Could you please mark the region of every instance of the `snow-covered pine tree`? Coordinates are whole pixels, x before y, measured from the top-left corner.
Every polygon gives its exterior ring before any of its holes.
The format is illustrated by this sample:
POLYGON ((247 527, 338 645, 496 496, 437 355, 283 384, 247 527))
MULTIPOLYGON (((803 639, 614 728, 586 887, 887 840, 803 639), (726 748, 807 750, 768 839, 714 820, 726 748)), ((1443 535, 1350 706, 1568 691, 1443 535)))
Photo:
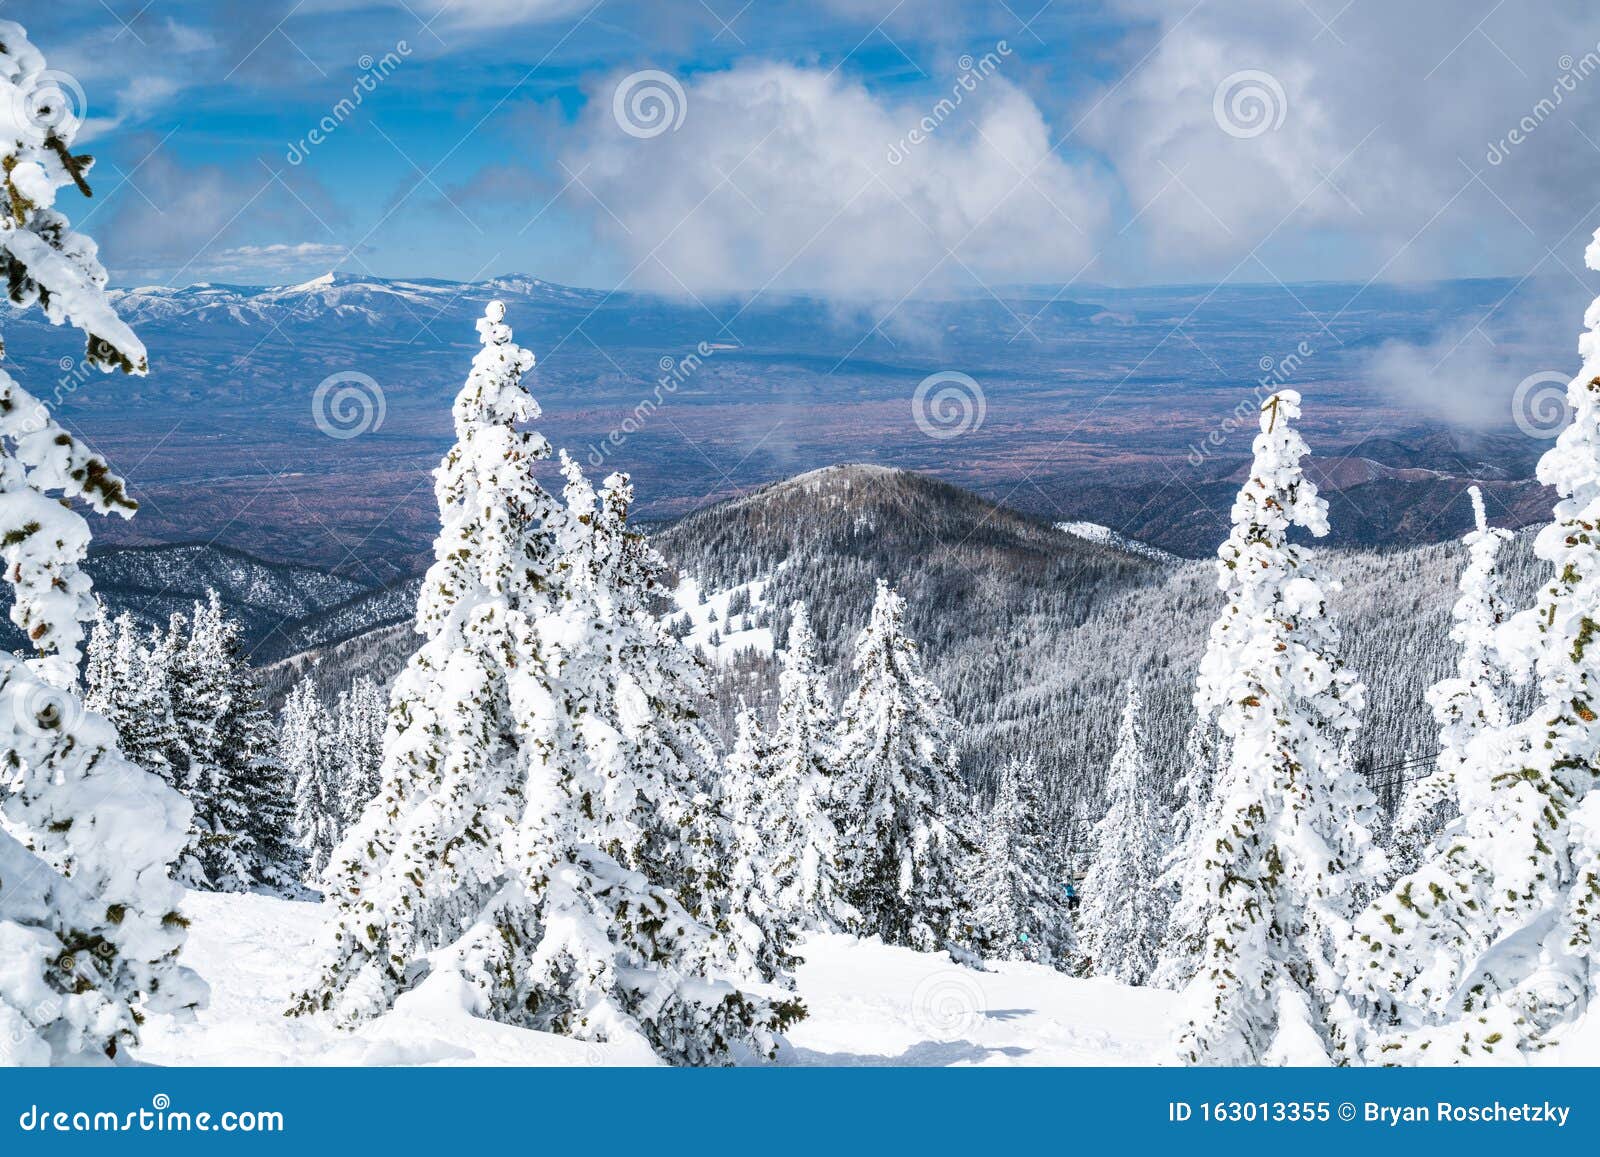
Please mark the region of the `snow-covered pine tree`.
MULTIPOLYGON (((570 816, 569 800, 599 794, 570 771, 577 743, 561 723, 568 707, 547 661, 537 624, 563 610, 556 583, 559 507, 532 477, 532 463, 550 453, 543 435, 515 428, 539 413, 520 381, 533 364, 532 354, 512 344, 502 305, 494 302, 477 326, 483 345, 454 407, 457 441, 434 473, 442 525, 432 565, 419 592, 416 629, 426 639, 394 684, 380 791, 341 843, 325 876, 333 908, 322 938, 319 974, 295 999, 294 1013, 328 1012, 350 1026, 386 1011, 431 955, 459 943, 481 919, 493 920, 511 946, 537 941, 538 893, 548 889, 559 862, 549 849, 518 847, 517 828, 535 800, 554 829, 570 816), (517 884, 519 850, 523 860, 542 859, 524 897, 517 884), (548 785, 537 773, 549 767, 548 785)), ((509 987, 515 980, 486 967, 474 983, 509 987)), ((499 996, 483 1010, 507 1018, 516 1015, 507 996, 499 996)), ((611 970, 597 960, 588 975, 608 976, 611 970)))
POLYGON ((1053 841, 1043 816, 1036 762, 1011 760, 1001 770, 994 800, 982 824, 976 873, 971 892, 972 919, 980 934, 985 955, 1002 960, 1025 960, 1051 965, 1064 971, 1076 971, 1080 958, 1063 889, 1064 877, 1051 854, 1053 841))
POLYGON ((1017 857, 1017 834, 1021 821, 1021 801, 1018 781, 1021 769, 1018 761, 1012 760, 1002 767, 996 786, 994 799, 984 817, 979 851, 968 888, 974 924, 979 931, 980 948, 985 956, 1011 960, 1027 958, 1023 916, 1018 897, 1020 878, 1024 870, 1017 857))
POLYGON ((726 894, 724 874, 729 833, 720 800, 719 755, 700 722, 698 704, 704 700, 703 674, 696 657, 670 636, 648 606, 666 566, 644 537, 626 524, 634 493, 627 475, 609 474, 597 496, 573 460, 562 452, 569 533, 564 562, 577 598, 572 612, 586 616, 595 641, 596 683, 607 691, 584 731, 593 734, 592 760, 626 767, 627 773, 607 776, 625 788, 613 803, 615 814, 640 832, 639 843, 618 858, 675 889, 692 912, 714 928, 721 922, 714 908, 726 894))
POLYGON ((872 615, 857 641, 853 666, 859 681, 841 709, 837 746, 838 787, 834 812, 841 825, 841 858, 851 906, 859 913, 858 928, 887 942, 926 951, 944 948, 964 911, 963 879, 970 879, 969 857, 974 854, 962 829, 967 802, 957 767, 958 724, 945 707, 939 689, 924 675, 916 644, 904 633, 904 600, 879 579, 872 615))
POLYGON ((1175 1048, 1185 1063, 1223 1065, 1348 1061, 1360 1046, 1358 1018, 1346 994, 1338 947, 1348 937, 1350 908, 1363 883, 1370 838, 1364 822, 1373 798, 1347 764, 1345 737, 1357 724, 1364 689, 1339 656, 1339 635, 1305 549, 1288 539, 1292 526, 1320 536, 1327 532, 1327 508, 1300 466, 1309 449, 1292 424, 1301 411, 1299 394, 1281 390, 1262 408, 1251 473, 1233 506, 1233 530, 1219 551, 1219 585, 1227 599, 1201 664, 1195 703, 1202 718, 1215 718, 1227 745, 1198 859, 1184 881, 1184 903, 1208 910, 1199 972, 1183 993, 1175 1048))
POLYGON ((1162 862, 1158 884, 1168 909, 1158 961, 1149 981, 1153 986, 1176 991, 1186 987, 1197 971, 1210 908, 1210 895, 1198 890, 1186 894, 1182 884, 1191 866, 1202 858, 1201 839, 1215 827, 1207 818, 1212 806, 1218 758, 1217 747, 1219 736, 1213 719, 1195 719, 1186 738, 1170 827, 1170 842, 1162 862))
POLYGON ((335 800, 338 809, 337 832, 340 838, 359 818, 366 806, 380 791, 384 733, 387 725, 388 703, 382 688, 375 680, 361 675, 337 697, 332 724, 332 753, 335 800))
POLYGON ((279 720, 278 757, 293 787, 294 825, 297 844, 304 858, 307 882, 316 882, 329 863, 339 837, 342 821, 338 776, 342 761, 336 745, 338 735, 323 706, 313 678, 308 675, 295 685, 285 703, 279 720))
POLYGON ((753 961, 757 975, 764 980, 792 984, 791 971, 797 962, 793 952, 797 932, 792 917, 780 909, 770 857, 768 834, 773 824, 769 788, 772 778, 772 751, 754 711, 741 700, 736 719, 736 741, 724 763, 725 797, 731 831, 729 881, 736 917, 734 933, 741 941, 743 954, 753 961))
POLYGON ((840 853, 839 834, 835 824, 835 764, 833 750, 833 717, 824 673, 819 666, 817 642, 804 603, 796 602, 790 607, 790 623, 780 669, 776 719, 770 741, 771 767, 767 792, 768 849, 776 905, 784 920, 798 929, 836 931, 850 926, 856 916, 844 899, 838 859, 840 853))
POLYGON ((642 689, 603 685, 613 624, 598 616, 599 588, 582 577, 597 560, 561 551, 584 537, 568 526, 568 512, 537 483, 529 468, 550 449, 542 435, 517 428, 540 413, 522 384, 534 355, 515 345, 500 302, 491 302, 478 326, 482 347, 454 407, 457 441, 435 474, 442 527, 419 598, 417 628, 426 639, 394 686, 380 793, 344 839, 326 876, 334 908, 322 940, 318 975, 294 1000, 295 1013, 327 1012, 347 1026, 381 1013, 424 975, 479 1015, 597 1041, 639 1034, 666 1060, 717 1064, 741 1043, 763 1054, 795 1010, 742 992, 706 971, 713 934, 686 912, 673 891, 617 858, 644 856, 635 800, 648 771, 616 756, 625 739, 612 722, 616 703, 637 714, 653 709, 642 689))
MULTIPOLYGON (((166 782, 181 789, 181 782, 170 761, 178 741, 172 711, 166 652, 158 635, 145 644, 134 618, 125 611, 114 619, 102 618, 96 622, 91 639, 91 655, 85 671, 86 706, 106 716, 117 728, 120 749, 132 762, 161 776, 166 782)), ((186 854, 179 879, 187 879, 193 870, 192 858, 186 854)))
POLYGON ((1461 774, 1481 774, 1482 768, 1465 768, 1479 732, 1503 729, 1509 721, 1502 691, 1511 677, 1496 647, 1495 634, 1510 615, 1500 592, 1496 561, 1501 545, 1511 538, 1509 531, 1488 528, 1481 490, 1474 485, 1468 491, 1474 514, 1474 528, 1464 539, 1469 558, 1459 581, 1460 595, 1453 609, 1451 638, 1459 647, 1456 674, 1433 685, 1426 698, 1439 725, 1440 749, 1435 770, 1412 786, 1397 817, 1395 827, 1397 866, 1405 873, 1415 869, 1444 824, 1460 812, 1456 781, 1461 774))
POLYGON ((294 893, 305 871, 295 839, 293 787, 276 755, 277 737, 259 690, 243 658, 238 625, 226 615, 214 588, 203 602, 196 601, 187 620, 175 615, 167 636, 180 632, 183 642, 171 660, 171 693, 183 771, 183 789, 195 807, 194 854, 208 888, 219 891, 245 891, 264 888, 294 893))
POLYGON ((1140 723, 1142 701, 1137 685, 1129 680, 1115 751, 1105 777, 1106 811, 1094 830, 1093 853, 1080 910, 1081 943, 1094 973, 1131 985, 1144 984, 1155 965, 1165 921, 1165 903, 1159 884, 1162 826, 1156 813, 1156 789, 1145 755, 1140 723))
POLYGON ((116 658, 120 623, 109 616, 103 604, 97 603, 96 615, 90 630, 83 671, 83 706, 107 719, 121 731, 121 716, 127 701, 127 690, 118 677, 116 658))
MULTIPOLYGON (((1594 531, 1600 520, 1600 304, 1590 305, 1579 347, 1584 367, 1567 389, 1573 420, 1539 461, 1537 478, 1558 493, 1551 523, 1540 531, 1533 548, 1552 574, 1532 608, 1514 615, 1495 638, 1513 673, 1533 672, 1540 699, 1530 719, 1501 731, 1491 726, 1476 728, 1456 769, 1454 790, 1463 816, 1444 833, 1424 867, 1398 885, 1375 920, 1362 923, 1380 961, 1368 990, 1398 989, 1409 999, 1398 1010, 1400 1029, 1368 1050, 1372 1059, 1389 1063, 1491 1063, 1554 1044, 1594 1004, 1600 977, 1600 729, 1600 538, 1594 531), (1386 967, 1388 955, 1432 950, 1445 957, 1438 974, 1407 982, 1413 967, 1405 955, 1386 967), (1433 1016, 1414 1016, 1414 1003, 1420 996, 1433 1016)), ((1599 231, 1585 254, 1589 268, 1600 270, 1599 231)), ((1479 627, 1471 640, 1492 660, 1479 627)))
MULTIPOLYGON (((0 560, 14 597, 9 617, 33 646, 32 658, 0 651, 0 738, 8 770, 0 809, 0 1064, 80 1063, 112 1056, 135 1039, 142 1011, 178 1011, 204 1001, 204 985, 177 962, 186 923, 177 910, 182 893, 168 871, 183 845, 189 808, 178 794, 121 755, 112 723, 84 707, 76 691, 84 625, 97 617, 89 577, 80 569, 91 537, 87 522, 69 503, 75 499, 97 513, 132 514, 136 507, 109 466, 54 420, 47 407, 0 369, 0 560)), ((0 20, 0 147, 6 199, 0 206, 0 263, 6 268, 10 302, 21 309, 37 305, 53 324, 69 323, 87 335, 89 364, 143 374, 146 351, 108 303, 94 244, 53 207, 58 189, 82 181, 91 161, 69 152, 80 121, 51 100, 50 71, 20 25, 0 20)))
POLYGON ((1054 822, 1047 803, 1049 797, 1039 763, 1030 757, 1020 765, 1017 783, 1020 825, 1015 855, 1026 870, 1019 879, 1028 889, 1020 902, 1024 930, 1037 951, 1028 958, 1077 975, 1082 969, 1083 959, 1064 887, 1071 875, 1071 853, 1064 836, 1065 826, 1054 822))
POLYGON ((705 696, 700 660, 670 635, 648 606, 666 564, 626 521, 634 493, 627 475, 609 474, 597 496, 574 460, 561 453, 568 515, 563 564, 576 597, 569 613, 587 618, 591 639, 589 684, 600 689, 580 730, 594 765, 606 769, 607 782, 622 788, 610 802, 614 818, 637 836, 617 841, 618 861, 671 888, 689 913, 709 931, 707 968, 743 978, 760 975, 757 957, 778 953, 746 950, 749 936, 760 929, 738 905, 745 898, 731 884, 734 835, 717 751, 699 721, 698 706, 705 696))

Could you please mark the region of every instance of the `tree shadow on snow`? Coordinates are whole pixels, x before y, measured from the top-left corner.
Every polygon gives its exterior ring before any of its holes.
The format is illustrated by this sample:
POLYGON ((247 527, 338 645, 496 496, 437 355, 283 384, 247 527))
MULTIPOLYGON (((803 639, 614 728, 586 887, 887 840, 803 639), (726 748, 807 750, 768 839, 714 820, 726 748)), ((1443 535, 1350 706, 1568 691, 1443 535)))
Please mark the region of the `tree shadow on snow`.
POLYGON ((1019 1019, 1037 1014, 1037 1009, 994 1009, 985 1011, 983 1015, 988 1019, 1004 1021, 1019 1019))

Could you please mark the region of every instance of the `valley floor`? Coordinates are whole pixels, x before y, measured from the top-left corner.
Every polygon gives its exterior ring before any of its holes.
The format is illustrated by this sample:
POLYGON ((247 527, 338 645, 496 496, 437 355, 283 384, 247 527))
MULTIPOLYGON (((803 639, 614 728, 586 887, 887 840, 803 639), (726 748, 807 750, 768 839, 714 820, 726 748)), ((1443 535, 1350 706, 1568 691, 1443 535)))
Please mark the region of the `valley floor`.
MULTIPOLYGON (((1134 1065, 1156 1063, 1166 1037, 1171 993, 1066 977, 1034 964, 997 964, 983 974, 954 964, 948 958, 840 936, 816 936, 805 942, 797 982, 810 1016, 793 1029, 780 1063, 794 1065, 1134 1065)), ((282 1015, 290 990, 310 966, 310 944, 322 918, 320 906, 251 895, 191 893, 184 908, 192 924, 185 958, 212 985, 211 1005, 190 1024, 157 1015, 146 1025, 137 1060, 158 1065, 620 1065, 656 1063, 647 1050, 633 1044, 595 1044, 504 1026, 466 1015, 454 993, 422 987, 400 1000, 395 1011, 355 1033, 337 1032, 320 1023, 282 1015)))

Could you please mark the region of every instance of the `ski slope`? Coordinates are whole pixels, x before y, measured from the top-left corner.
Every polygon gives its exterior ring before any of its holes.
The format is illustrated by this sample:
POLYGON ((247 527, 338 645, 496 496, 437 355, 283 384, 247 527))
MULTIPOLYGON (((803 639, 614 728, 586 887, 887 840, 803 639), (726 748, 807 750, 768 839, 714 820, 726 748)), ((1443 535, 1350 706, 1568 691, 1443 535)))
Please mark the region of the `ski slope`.
MULTIPOLYGON (((818 936, 806 941, 797 981, 810 1015, 790 1032, 780 1065, 1123 1065, 1159 1063, 1172 994, 1092 980, 1077 980, 1033 964, 998 964, 981 974, 942 957, 843 936, 818 936)), ((640 1042, 594 1044, 488 1022, 465 1012, 466 995, 431 982, 402 998, 393 1012, 351 1034, 315 1021, 283 1016, 291 989, 311 963, 310 945, 322 918, 320 906, 256 895, 189 893, 183 909, 192 922, 184 959, 211 984, 211 1005, 188 1022, 157 1014, 146 1023, 136 1060, 155 1065, 654 1065, 655 1057, 640 1042)))

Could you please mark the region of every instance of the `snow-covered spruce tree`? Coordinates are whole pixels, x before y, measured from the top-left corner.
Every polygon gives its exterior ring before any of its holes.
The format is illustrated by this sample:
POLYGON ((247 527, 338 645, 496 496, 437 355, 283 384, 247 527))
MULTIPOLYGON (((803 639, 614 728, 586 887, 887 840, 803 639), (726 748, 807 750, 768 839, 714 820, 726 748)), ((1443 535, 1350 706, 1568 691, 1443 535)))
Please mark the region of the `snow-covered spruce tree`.
POLYGON ((817 644, 804 603, 796 602, 790 607, 790 622, 779 675, 777 715, 770 741, 770 772, 767 791, 768 850, 776 906, 786 922, 806 930, 837 931, 852 925, 855 915, 844 899, 839 863, 840 845, 835 819, 836 766, 833 751, 834 722, 824 672, 820 669, 817 644))
POLYGON ((590 685, 601 689, 580 729, 592 761, 619 790, 608 803, 616 820, 634 835, 620 838, 613 852, 619 862, 672 889, 689 914, 708 931, 706 968, 744 979, 761 975, 760 958, 775 959, 782 951, 750 947, 753 937, 764 929, 742 908, 746 895, 732 886, 734 833, 717 751, 700 723, 698 705, 705 697, 700 660, 669 633, 647 604, 667 566, 643 537, 626 524, 633 491, 627 475, 611 473, 597 496, 573 459, 562 453, 567 511, 563 566, 576 597, 570 612, 586 619, 593 644, 582 661, 597 663, 587 676, 590 685))
MULTIPOLYGON (((105 716, 117 727, 120 749, 134 763, 157 774, 174 787, 182 786, 171 761, 179 742, 173 715, 169 681, 170 654, 159 634, 152 634, 146 642, 132 616, 125 612, 112 619, 97 620, 91 640, 91 650, 105 649, 98 659, 92 654, 85 673, 86 705, 105 716)), ((197 878, 191 856, 186 854, 179 879, 197 878)))
POLYGON ((741 700, 736 720, 736 741, 724 762, 725 797, 731 832, 729 882, 740 919, 734 930, 743 942, 742 950, 754 962, 756 974, 765 980, 792 984, 791 971, 798 962, 792 953, 797 934, 792 916, 779 908, 768 837, 774 822, 769 795, 772 769, 772 750, 753 710, 741 700))
POLYGON ((716 926, 712 908, 726 891, 721 880, 706 880, 725 871, 728 831, 719 811, 719 757, 699 721, 696 705, 705 695, 698 663, 646 608, 665 565, 643 537, 626 525, 633 492, 627 475, 609 474, 597 496, 574 460, 562 452, 567 515, 562 564, 573 599, 568 614, 586 620, 591 644, 582 660, 593 665, 588 680, 603 691, 581 731, 596 765, 606 768, 606 779, 619 789, 609 808, 634 834, 615 849, 621 861, 676 889, 690 911, 716 926))
POLYGON ((1062 887, 1051 853, 1051 836, 1042 814, 1036 763, 1013 759, 1002 768, 993 803, 982 823, 977 867, 971 895, 972 914, 986 956, 1006 960, 1025 960, 1052 965, 1065 971, 1076 971, 1080 959, 1062 887))
POLYGON ((1184 1063, 1222 1065, 1349 1061, 1360 1046, 1358 1018, 1345 992, 1338 947, 1348 936, 1351 903, 1364 882, 1370 839, 1364 821, 1373 798, 1345 761, 1345 737, 1357 724, 1364 689, 1338 656, 1339 635, 1305 549, 1288 539, 1293 526, 1320 536, 1327 532, 1327 507, 1300 466, 1309 449, 1292 425, 1301 410, 1299 394, 1282 390, 1262 408, 1251 473, 1233 507, 1233 530, 1219 551, 1219 585, 1227 599, 1201 664, 1195 703, 1202 718, 1215 718, 1227 745, 1198 859, 1184 881, 1184 903, 1207 909, 1200 967, 1182 996, 1175 1050, 1184 1063))
POLYGON ((1094 830, 1093 854, 1085 885, 1080 917, 1082 946, 1094 973, 1131 985, 1144 984, 1155 966, 1165 919, 1165 903, 1158 883, 1162 833, 1158 822, 1155 785, 1146 760, 1139 720, 1143 704, 1136 684, 1129 680, 1116 748, 1106 775, 1106 811, 1094 830))
POLYGON ((1495 856, 1491 848, 1506 817, 1495 804, 1494 785, 1509 763, 1522 760, 1514 751, 1501 690, 1509 675, 1496 643, 1496 632, 1508 616, 1498 589, 1496 555, 1509 533, 1487 527, 1481 493, 1472 487, 1475 527, 1466 537, 1469 560, 1461 575, 1451 637, 1460 646, 1456 674, 1432 686, 1427 697, 1441 732, 1437 769, 1409 792, 1398 821, 1397 852, 1405 856, 1402 876, 1361 915, 1350 956, 1352 981, 1370 1004, 1385 1036, 1368 1050, 1372 1060, 1427 1059, 1421 1032, 1454 1017, 1453 1001, 1465 970, 1499 932, 1494 892, 1495 856))
POLYGON ((126 683, 118 677, 116 661, 119 623, 107 615, 104 605, 97 603, 95 617, 90 630, 83 671, 83 706, 105 718, 120 730, 121 714, 128 697, 126 683))
POLYGON ((334 799, 338 809, 337 830, 339 837, 357 821, 368 803, 380 791, 384 733, 387 725, 388 704, 382 688, 375 680, 363 676, 355 679, 349 688, 339 694, 331 726, 335 789, 334 799))
POLYGON ((980 931, 979 940, 984 955, 1002 959, 1027 959, 1024 919, 1018 897, 1020 878, 1025 870, 1017 858, 1017 834, 1021 821, 1021 802, 1018 781, 1021 770, 1018 761, 1012 760, 1001 769, 993 801, 983 818, 979 850, 968 887, 974 922, 980 931))
POLYGON ((1435 770, 1412 786, 1396 819, 1396 855, 1404 872, 1414 871, 1444 824, 1459 813, 1457 779, 1464 775, 1482 775, 1483 768, 1467 766, 1477 737, 1482 731, 1503 729, 1509 721, 1502 691, 1511 677, 1495 643, 1495 634, 1510 614, 1500 593, 1496 561, 1501 546, 1512 537, 1508 531, 1488 528, 1481 490, 1475 486, 1468 488, 1474 515, 1474 528, 1465 538, 1469 559, 1459 581, 1460 594, 1453 610, 1451 638, 1459 646, 1456 673, 1431 687, 1426 698, 1439 725, 1440 749, 1435 770))
POLYGON ((238 624, 226 616, 216 590, 210 590, 206 602, 195 602, 188 620, 176 615, 168 632, 171 700, 178 738, 175 763, 181 765, 182 788, 195 808, 193 853, 208 888, 219 891, 246 891, 262 888, 294 892, 305 871, 294 833, 293 787, 277 757, 277 736, 241 650, 238 624))
POLYGON ((1038 763, 1030 758, 1021 764, 1017 781, 1020 807, 1016 857, 1027 869, 1020 878, 1028 889, 1020 904, 1030 945, 1038 945, 1030 959, 1076 974, 1082 970, 1083 960, 1064 886, 1071 875, 1070 851, 1063 837, 1064 825, 1058 827, 1049 810, 1048 795, 1038 763))
POLYGON ((653 706, 642 693, 601 685, 611 624, 596 620, 596 600, 562 546, 574 541, 566 510, 536 482, 529 467, 550 452, 542 435, 517 428, 540 412, 522 384, 534 356, 515 345, 500 302, 491 302, 478 327, 482 345, 454 408, 457 441, 435 474, 442 527, 418 603, 417 628, 426 639, 394 686, 380 792, 344 839, 326 876, 334 909, 322 936, 318 974, 296 997, 291 1012, 331 1014, 343 1026, 376 1016, 423 978, 452 992, 479 1016, 599 1041, 641 1034, 662 1057, 679 1063, 717 1063, 741 1043, 765 1054, 790 1013, 706 973, 712 933, 686 912, 673 891, 617 858, 640 854, 636 773, 626 762, 590 755, 625 742, 605 714, 619 698, 640 713, 653 706))
MULTIPOLYGON (((1400 1029, 1368 1050, 1370 1059, 1390 1063, 1493 1063, 1554 1044, 1594 1003, 1600 976, 1600 793, 1595 790, 1600 760, 1600 420, 1600 306, 1600 299, 1589 307, 1579 346, 1584 365, 1567 390, 1574 419, 1540 460, 1537 477, 1558 494, 1552 522, 1538 534, 1534 550, 1552 574, 1531 608, 1514 615, 1496 637, 1514 672, 1533 670, 1540 698, 1531 718, 1504 731, 1481 726, 1468 742, 1453 785, 1462 815, 1440 838, 1428 863, 1397 888, 1376 922, 1363 922, 1376 954, 1438 951, 1446 959, 1438 977, 1406 982, 1413 966, 1402 956, 1397 967, 1379 966, 1374 987, 1428 1000, 1429 1017, 1417 1016, 1409 1001, 1399 1009, 1400 1029), (1448 985, 1453 995, 1433 996, 1448 985)), ((1600 269, 1599 231, 1585 256, 1590 269, 1600 269)))
POLYGON ((306 881, 317 881, 329 863, 342 826, 337 773, 341 765, 334 728, 319 697, 314 680, 308 675, 292 688, 279 719, 278 758, 293 786, 294 828, 298 846, 305 860, 306 881))
MULTIPOLYGON (((112 723, 83 707, 77 688, 84 624, 97 617, 89 577, 80 569, 91 537, 86 520, 68 504, 75 499, 96 512, 130 516, 136 508, 110 467, 55 421, 47 407, 0 369, 0 560, 13 595, 10 619, 33 646, 31 658, 0 651, 0 738, 7 770, 0 794, 0 1064, 76 1063, 113 1056, 134 1040, 143 1011, 179 1011, 204 1001, 204 986, 177 962, 186 923, 177 911, 182 892, 168 873, 183 844, 189 809, 179 795, 121 755, 112 723)), ((143 374, 145 349, 109 307, 94 244, 53 207, 58 189, 82 181, 90 162, 69 152, 79 122, 71 111, 54 106, 46 63, 18 24, 0 20, 0 150, 5 186, 0 211, 0 256, 14 307, 39 306, 50 322, 71 324, 87 335, 89 364, 143 374)))
POLYGON ((1200 840, 1215 827, 1208 817, 1214 801, 1213 794, 1219 757, 1217 749, 1219 736, 1213 719, 1195 719, 1186 737, 1182 765, 1175 791, 1176 806, 1172 812, 1168 847, 1162 862, 1158 884, 1168 908, 1160 951, 1150 981, 1153 986, 1176 991, 1186 987, 1197 971, 1210 909, 1210 896, 1198 889, 1186 894, 1182 885, 1190 867, 1201 859, 1200 840))
POLYGON ((880 935, 885 942, 927 951, 944 948, 963 913, 963 879, 970 879, 968 858, 974 853, 961 831, 966 799, 957 768, 958 723, 945 708, 940 690, 924 675, 916 644, 903 632, 904 601, 880 579, 870 621, 857 640, 853 666, 859 682, 841 708, 837 747, 838 787, 835 812, 841 823, 841 858, 851 906, 860 914, 857 926, 865 935, 880 935))

